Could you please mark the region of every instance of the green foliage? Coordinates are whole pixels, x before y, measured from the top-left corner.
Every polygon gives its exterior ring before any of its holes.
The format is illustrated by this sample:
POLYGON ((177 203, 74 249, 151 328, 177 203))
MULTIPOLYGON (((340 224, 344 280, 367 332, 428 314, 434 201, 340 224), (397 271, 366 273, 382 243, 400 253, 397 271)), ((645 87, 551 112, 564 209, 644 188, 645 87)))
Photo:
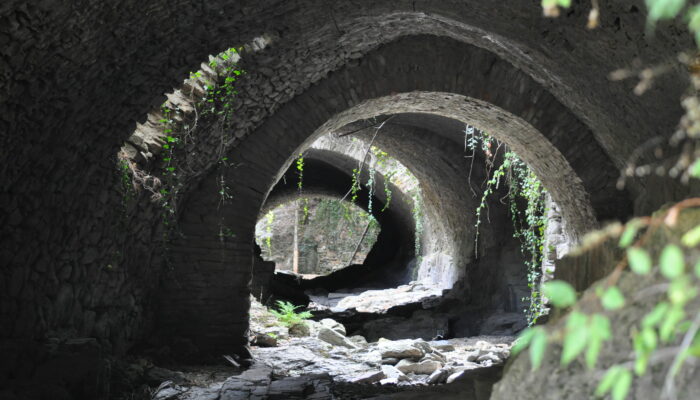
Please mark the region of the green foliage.
POLYGON ((541 5, 543 9, 545 16, 554 17, 559 16, 559 7, 565 8, 569 8, 571 5, 571 0, 541 0, 541 5))
POLYGON ((577 357, 586 347, 589 332, 588 331, 588 316, 582 313, 573 310, 568 317, 566 327, 566 335, 563 341, 563 346, 561 358, 561 365, 567 365, 577 357))
POLYGON ((668 279, 673 279, 682 275, 685 267, 683 251, 678 246, 671 244, 664 247, 660 257, 660 268, 662 275, 668 279))
POLYGON ((601 298, 601 302, 604 309, 609 310, 616 310, 621 308, 625 305, 625 301, 624 297, 622 293, 618 288, 614 286, 609 286, 604 292, 601 298))
POLYGON ((304 160, 303 155, 304 154, 300 153, 296 161, 296 166, 298 177, 297 187, 300 193, 302 191, 303 185, 304 160))
POLYGON ((652 265, 652 260, 650 256, 646 250, 642 248, 636 247, 631 247, 627 249, 627 255, 629 264, 631 269, 636 273, 642 275, 646 275, 651 271, 652 265))
POLYGON ((548 298, 553 305, 560 308, 565 308, 574 304, 576 300, 576 292, 570 284, 566 282, 558 280, 552 280, 554 281, 547 282, 542 285, 542 289, 544 296, 548 298))
POLYGON ((396 171, 390 171, 384 175, 384 191, 386 199, 386 202, 384 206, 381 210, 381 212, 384 212, 390 206, 392 199, 392 192, 390 188, 391 182, 396 173, 396 171))
POLYGON ((272 227, 275 218, 275 214, 273 210, 271 210, 265 215, 266 221, 266 225, 265 229, 266 233, 265 242, 268 252, 269 257, 273 256, 272 255, 272 227))
POLYGON ((539 328, 535 328, 530 345, 530 359, 533 369, 536 370, 540 367, 543 360, 548 340, 548 337, 545 330, 539 328))
POLYGON ((289 302, 281 301, 276 301, 277 309, 270 309, 270 313, 274 315, 279 321, 282 325, 288 327, 296 324, 301 323, 305 320, 313 317, 312 313, 306 311, 300 312, 296 312, 297 309, 302 307, 300 306, 296 306, 289 302))
POLYGON ((650 24, 654 24, 660 20, 673 19, 678 15, 685 5, 686 0, 645 0, 645 3, 648 9, 647 19, 650 24))
POLYGON ((547 334, 543 327, 528 327, 522 332, 517 340, 514 344, 511 350, 513 355, 517 355, 525 349, 529 347, 529 356, 533 369, 538 369, 543 359, 548 339, 547 334))
POLYGON ((540 290, 542 263, 544 256, 544 233, 546 228, 545 201, 546 190, 532 170, 514 153, 508 150, 505 146, 485 133, 478 134, 473 127, 467 126, 465 130, 465 151, 468 149, 472 151, 471 159, 474 160, 477 149, 485 153, 488 172, 492 169, 499 156, 499 148, 505 147, 501 164, 493 170, 485 184, 481 200, 476 210, 476 219, 475 252, 478 257, 478 250, 479 230, 484 212, 488 212, 488 198, 497 191, 504 180, 508 187, 508 201, 514 229, 514 236, 520 240, 522 253, 527 257, 526 263, 528 270, 528 286, 531 292, 529 297, 522 300, 529 300, 528 309, 524 310, 530 325, 534 324, 539 316, 543 314, 544 310, 542 295, 540 290), (520 207, 523 202, 526 208, 520 207), (492 152, 495 143, 496 150, 492 152))
POLYGON ((689 248, 692 248, 700 245, 700 225, 699 225, 685 233, 682 237, 681 241, 683 245, 689 248))
POLYGON ((620 400, 625 399, 632 383, 632 373, 627 369, 620 366, 614 366, 608 370, 595 392, 596 396, 601 397, 610 392, 613 400, 620 400))
MULTIPOLYGON (((647 20, 648 31, 653 31, 656 25, 660 21, 676 19, 676 17, 683 16, 690 32, 693 33, 696 42, 700 47, 700 5, 691 5, 685 0, 645 0, 648 11, 647 20)), ((700 177, 700 163, 695 163, 696 170, 692 174, 697 177, 700 177)))
POLYGON ((122 193, 122 204, 125 211, 127 204, 133 197, 134 193, 134 186, 132 182, 131 169, 130 170, 129 160, 122 158, 118 160, 117 166, 119 171, 120 185, 120 190, 122 193))
MULTIPOLYGON (((648 250, 641 247, 641 243, 647 243, 660 224, 668 223, 667 215, 676 211, 672 209, 658 217, 632 220, 624 227, 609 231, 618 233, 620 246, 626 250, 628 264, 633 272, 643 275, 650 274, 656 265, 660 275, 667 280, 666 299, 658 302, 631 331, 631 344, 634 351, 633 363, 610 366, 596 389, 596 396, 610 395, 614 399, 623 400, 628 394, 635 375, 642 376, 647 372, 656 352, 663 350, 676 352, 666 383, 680 371, 686 358, 700 356, 700 336, 697 331, 700 326, 700 314, 694 321, 690 321, 686 306, 697 298, 700 275, 686 268, 686 261, 690 254, 697 254, 696 244, 693 240, 697 227, 687 230, 681 237, 682 246, 673 243, 665 244, 654 258, 648 250), (678 335, 684 335, 682 348, 667 346, 678 339, 678 335)), ((561 365, 567 365, 580 356, 584 356, 586 366, 590 369, 595 368, 604 343, 612 338, 612 328, 608 317, 601 313, 586 314, 575 304, 576 296, 574 290, 565 282, 554 281, 543 284, 543 291, 554 305, 561 308, 572 307, 564 327, 551 332, 543 331, 548 340, 540 339, 537 347, 533 350, 535 334, 533 329, 524 330, 513 349, 514 354, 530 347, 533 369, 538 367, 539 354, 544 352, 541 343, 560 341, 562 346, 561 365), (537 357, 533 358, 533 351, 537 357)), ((610 312, 624 312, 627 303, 622 292, 614 283, 610 281, 594 290, 600 301, 600 309, 610 312)))

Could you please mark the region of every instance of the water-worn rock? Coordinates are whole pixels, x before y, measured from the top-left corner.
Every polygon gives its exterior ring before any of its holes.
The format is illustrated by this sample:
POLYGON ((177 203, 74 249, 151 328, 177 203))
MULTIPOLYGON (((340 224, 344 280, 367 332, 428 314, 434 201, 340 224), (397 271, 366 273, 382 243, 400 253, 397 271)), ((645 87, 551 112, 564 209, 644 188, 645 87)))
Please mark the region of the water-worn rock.
POLYGON ((480 363, 484 363, 486 361, 490 361, 493 363, 498 363, 502 362, 501 358, 500 358, 492 352, 479 356, 477 359, 480 363))
POLYGON ((446 368, 442 368, 435 371, 431 374, 430 375, 427 380, 426 383, 431 384, 437 384, 445 382, 445 381, 450 374, 450 369, 446 368))
POLYGON ((418 360, 425 355, 424 349, 416 346, 416 341, 408 339, 395 341, 384 340, 380 340, 377 347, 383 358, 394 358, 401 359, 408 358, 418 360))
POLYGON ((450 344, 449 342, 442 340, 438 341, 433 341, 429 342, 432 348, 433 348, 440 351, 447 352, 454 351, 455 349, 454 345, 450 344))
POLYGON ((325 318, 318 322, 322 325, 322 326, 333 330, 344 336, 347 334, 346 331, 345 327, 341 324, 334 320, 329 318, 325 318))
POLYGON ((289 328, 289 335, 299 337, 309 336, 311 333, 311 329, 307 322, 302 322, 291 325, 289 328))
POLYGON ((464 369, 463 371, 460 371, 450 374, 446 380, 446 383, 449 384, 454 382, 464 375, 465 373, 464 369))
POLYGON ((273 347, 277 346, 277 338, 269 334, 265 334, 259 333, 261 334, 256 334, 254 338, 253 339, 251 344, 258 346, 265 347, 273 347))
POLYGON ((431 353, 429 353, 424 356, 420 361, 432 360, 441 363, 445 364, 443 363, 447 362, 447 358, 439 352, 434 351, 431 353))
POLYGON ((359 348, 359 347, 343 335, 332 329, 324 327, 320 329, 317 335, 318 339, 322 340, 333 345, 348 347, 348 348, 355 349, 359 348))
POLYGON ((364 347, 368 345, 368 343, 365 337, 360 335, 353 335, 355 336, 348 337, 348 339, 357 345, 361 347, 364 347))
POLYGON ((349 380, 350 383, 374 383, 386 378, 385 372, 381 371, 371 371, 360 375, 356 377, 349 380))
POLYGON ((381 370, 386 378, 384 379, 396 379, 400 381, 403 381, 408 379, 405 375, 405 374, 395 367, 386 365, 382 365, 381 370))
POLYGON ((443 366, 440 362, 432 360, 427 360, 419 362, 414 362, 407 359, 403 359, 394 367, 404 373, 425 374, 429 375, 439 369, 443 366))

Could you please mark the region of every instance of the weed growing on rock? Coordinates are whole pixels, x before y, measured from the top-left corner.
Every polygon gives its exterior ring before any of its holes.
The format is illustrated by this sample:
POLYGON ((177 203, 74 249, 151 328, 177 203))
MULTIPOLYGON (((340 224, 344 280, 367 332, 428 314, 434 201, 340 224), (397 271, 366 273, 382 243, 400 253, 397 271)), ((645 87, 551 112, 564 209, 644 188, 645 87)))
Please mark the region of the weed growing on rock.
POLYGON ((272 313, 279 321, 282 325, 288 327, 297 324, 301 323, 306 320, 312 317, 312 313, 307 311, 297 312, 295 311, 302 306, 296 306, 289 302, 281 301, 276 301, 277 309, 270 309, 270 313, 272 313))

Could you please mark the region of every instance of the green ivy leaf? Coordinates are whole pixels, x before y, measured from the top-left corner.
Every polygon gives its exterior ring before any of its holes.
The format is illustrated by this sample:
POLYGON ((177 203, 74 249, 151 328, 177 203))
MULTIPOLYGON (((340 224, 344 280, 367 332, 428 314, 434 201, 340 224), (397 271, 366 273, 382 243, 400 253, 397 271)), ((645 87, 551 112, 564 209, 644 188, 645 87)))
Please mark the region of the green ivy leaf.
POLYGON ((691 355, 695 357, 700 357, 700 335, 696 335, 696 336, 692 344, 688 349, 689 356, 690 355, 691 355))
POLYGON ((661 253, 660 260, 660 269, 662 274, 668 279, 672 279, 682 275, 685 267, 683 252, 677 245, 670 244, 665 246, 661 253))
POLYGON ((611 393, 612 400, 623 400, 627 397, 632 381, 632 375, 630 371, 624 368, 619 374, 613 387, 611 393))
POLYGON ((632 247, 627 249, 627 255, 630 267, 635 273, 642 275, 648 274, 651 270, 652 264, 652 260, 648 252, 644 249, 637 247, 632 247))
POLYGON ((561 359, 561 365, 567 365, 581 353, 585 349, 588 336, 588 330, 587 326, 588 317, 582 313, 574 311, 568 317, 566 326, 567 332, 563 342, 563 347, 561 359))
POLYGON ((641 376, 645 374, 648 364, 650 353, 646 352, 640 348, 639 349, 635 348, 636 353, 637 353, 634 364, 634 370, 637 375, 641 376))
POLYGON ((602 297, 601 302, 603 306, 607 310, 616 310, 621 308, 625 305, 625 300, 623 295, 617 286, 612 286, 607 288, 602 297))
POLYGON ((546 331, 542 328, 535 328, 536 331, 531 341, 530 346, 530 359, 532 366, 532 370, 537 370, 540 366, 542 362, 544 355, 548 339, 546 331))
POLYGON ((643 318, 642 323, 642 327, 653 327, 657 325, 661 322, 668 311, 670 305, 666 302, 662 302, 657 304, 653 310, 643 318))
POLYGON ((516 355, 526 348, 527 348, 537 330, 532 328, 528 328, 523 330, 520 335, 511 349, 511 354, 516 355))
POLYGON ((659 328, 659 336, 662 342, 669 342, 675 335, 675 331, 677 326, 685 317, 685 312, 682 306, 678 305, 673 305, 665 315, 665 317, 659 328))
POLYGON ((586 364, 588 369, 592 370, 595 366, 597 362, 598 356, 602 347, 602 339, 593 337, 589 341, 588 346, 586 350, 585 357, 586 364))
POLYGON ((677 305, 675 304, 683 305, 697 294, 697 290, 692 284, 688 276, 682 275, 671 282, 668 289, 668 296, 672 304, 677 305))
POLYGON ((641 340, 647 350, 654 350, 656 347, 658 342, 656 333, 654 329, 648 327, 643 329, 640 333, 641 340))
POLYGON ((696 263, 695 268, 694 266, 695 273, 698 278, 700 278, 700 258, 696 263))
MULTIPOLYGON (((694 163, 690 168, 690 175, 696 178, 700 178, 700 160, 698 160, 694 162, 694 163)), ((699 27, 697 30, 696 28, 696 40, 700 41, 700 29, 699 27)), ((700 10, 697 15, 698 20, 700 20, 700 10)), ((700 25, 700 22, 698 22, 698 25, 700 25)))
POLYGON ((576 293, 572 286, 567 282, 559 280, 554 280, 546 283, 543 286, 543 293, 551 302, 554 306, 561 308, 565 308, 573 305, 576 301, 576 293))
POLYGON ((700 224, 684 234, 681 240, 682 244, 687 247, 692 248, 700 245, 700 224))
POLYGON ((586 364, 589 369, 593 369, 597 361, 602 345, 603 341, 609 340, 612 336, 609 319, 605 316, 600 314, 593 314, 590 319, 589 336, 588 346, 586 350, 585 358, 586 364))
POLYGON ((614 384, 617 380, 618 375, 625 369, 619 365, 615 365, 608 369, 606 373, 596 389, 595 394, 597 397, 601 397, 610 391, 614 384))
POLYGON ((642 221, 638 219, 633 219, 626 224, 626 227, 622 234, 620 238, 619 245, 622 248, 626 248, 630 246, 633 242, 636 236, 638 231, 643 225, 642 221))
POLYGON ((645 0, 648 10, 648 21, 653 24, 658 20, 671 19, 675 18, 680 12, 685 5, 685 0, 645 0))
POLYGON ((612 338, 612 332, 609 319, 605 316, 601 314, 593 314, 591 318, 591 335, 606 340, 612 338))

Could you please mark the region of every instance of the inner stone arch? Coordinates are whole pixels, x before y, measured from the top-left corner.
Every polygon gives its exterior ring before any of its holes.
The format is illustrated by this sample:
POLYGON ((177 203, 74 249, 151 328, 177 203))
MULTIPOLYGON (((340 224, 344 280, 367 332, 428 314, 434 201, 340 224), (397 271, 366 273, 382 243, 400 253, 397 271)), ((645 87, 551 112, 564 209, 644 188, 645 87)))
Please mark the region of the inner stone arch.
MULTIPOLYGON (((232 242, 231 255, 234 265, 242 262, 243 269, 234 269, 231 273, 246 273, 246 249, 253 241, 256 217, 267 196, 272 190, 272 182, 278 181, 293 161, 293 156, 309 146, 315 139, 326 133, 336 131, 349 124, 369 118, 403 113, 430 114, 471 124, 487 131, 512 146, 537 173, 551 192, 570 228, 570 236, 575 239, 579 234, 596 225, 595 213, 584 183, 557 148, 544 136, 524 120, 488 103, 457 94, 415 91, 370 99, 335 114, 323 111, 328 116, 319 122, 319 114, 312 114, 300 123, 291 125, 283 122, 289 117, 289 112, 299 116, 295 109, 300 103, 289 103, 277 114, 263 124, 257 132, 244 140, 228 154, 230 158, 238 161, 237 167, 222 171, 228 182, 236 182, 236 207, 225 206, 220 210, 223 223, 229 226, 235 221, 238 233, 232 242), (265 164, 260 162, 259 154, 263 150, 267 155, 265 164), (261 143, 279 143, 273 148, 262 148, 261 143), (317 120, 319 124, 309 130, 309 119, 317 120), (250 157, 255 152, 258 157, 250 157)), ((186 205, 183 217, 183 232, 186 238, 190 232, 205 232, 200 222, 213 219, 201 210, 215 210, 213 206, 200 205, 186 205)), ((167 304, 161 326, 177 329, 177 324, 169 325, 167 321, 174 302, 168 301, 167 290, 160 294, 167 304)), ((241 316, 227 316, 228 321, 246 321, 246 314, 236 306, 229 311, 241 316)), ((216 178, 205 178, 198 190, 216 190, 216 178)), ((216 332, 216 336, 228 342, 233 330, 216 332)), ((189 198, 198 202, 202 200, 195 191, 189 198)), ((183 256, 183 261, 197 256, 195 252, 183 256)), ((448 260, 458 273, 450 276, 458 276, 460 269, 448 260)), ((574 149, 562 147, 570 155, 574 149)), ((595 181, 589 181, 588 185, 600 185, 595 181)), ((574 160, 575 165, 581 166, 581 160, 574 160)), ((599 191, 596 195, 605 197, 605 193, 599 191)), ((178 247, 185 252, 187 244, 178 247)))
MULTIPOLYGON (((596 214, 582 180, 560 152, 550 141, 527 122, 487 102, 452 93, 430 92, 410 92, 369 100, 338 114, 318 128, 308 141, 328 132, 338 131, 340 128, 380 116, 386 117, 396 114, 408 113, 433 115, 460 122, 465 125, 469 124, 487 132, 510 146, 537 174, 551 193, 554 200, 560 205, 562 212, 571 229, 570 233, 574 239, 596 226, 596 214)), ((432 119, 433 123, 438 123, 436 119, 432 119)))

